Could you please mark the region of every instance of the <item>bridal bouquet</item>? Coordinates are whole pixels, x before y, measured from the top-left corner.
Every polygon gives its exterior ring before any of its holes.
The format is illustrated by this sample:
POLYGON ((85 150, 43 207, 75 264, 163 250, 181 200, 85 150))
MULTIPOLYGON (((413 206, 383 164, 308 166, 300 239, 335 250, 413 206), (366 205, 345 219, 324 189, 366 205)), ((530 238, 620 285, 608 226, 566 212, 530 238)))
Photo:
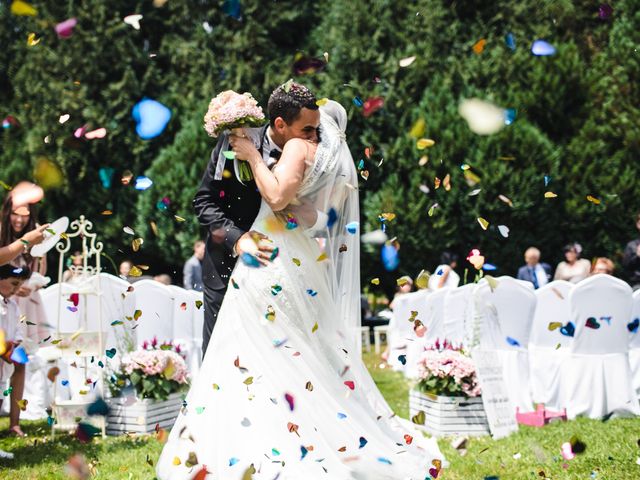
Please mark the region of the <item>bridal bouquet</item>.
POLYGON ((482 393, 476 374, 476 370, 473 360, 458 350, 445 343, 444 348, 434 348, 425 351, 418 363, 420 379, 417 385, 418 390, 426 393, 430 393, 442 396, 454 396, 477 397, 482 393))
POLYGON ((188 372, 184 358, 177 352, 172 349, 164 348, 149 348, 148 344, 143 348, 132 352, 123 358, 119 370, 111 376, 110 388, 113 395, 118 395, 125 387, 132 386, 139 398, 152 398, 156 400, 166 400, 170 394, 181 391, 186 388, 188 381, 188 372))
MULTIPOLYGON (((204 128, 210 136, 215 138, 222 132, 228 130, 232 131, 237 130, 241 130, 244 127, 257 127, 264 124, 265 117, 261 107, 257 103, 250 93, 240 94, 232 90, 222 92, 212 99, 209 105, 208 110, 204 117, 204 128)), ((241 162, 238 167, 240 180, 247 181, 253 178, 249 165, 245 162, 241 162)), ((224 152, 225 157, 232 158, 232 152, 224 152)), ((237 131, 236 133, 241 134, 241 131, 237 131)))

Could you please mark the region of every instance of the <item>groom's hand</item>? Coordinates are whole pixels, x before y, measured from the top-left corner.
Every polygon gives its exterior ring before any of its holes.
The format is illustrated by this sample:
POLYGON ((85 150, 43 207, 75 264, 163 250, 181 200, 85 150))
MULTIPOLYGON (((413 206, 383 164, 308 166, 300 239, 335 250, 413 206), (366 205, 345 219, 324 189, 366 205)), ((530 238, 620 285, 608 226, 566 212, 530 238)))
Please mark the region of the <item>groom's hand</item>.
POLYGON ((260 161, 262 157, 255 146, 252 140, 250 140, 247 136, 243 134, 245 136, 229 135, 229 143, 237 159, 243 161, 249 161, 253 158, 260 161))
POLYGON ((240 256, 244 253, 247 253, 255 257, 262 266, 267 266, 271 260, 271 257, 275 247, 270 242, 267 236, 259 232, 253 230, 243 234, 236 243, 234 249, 237 255, 240 256))

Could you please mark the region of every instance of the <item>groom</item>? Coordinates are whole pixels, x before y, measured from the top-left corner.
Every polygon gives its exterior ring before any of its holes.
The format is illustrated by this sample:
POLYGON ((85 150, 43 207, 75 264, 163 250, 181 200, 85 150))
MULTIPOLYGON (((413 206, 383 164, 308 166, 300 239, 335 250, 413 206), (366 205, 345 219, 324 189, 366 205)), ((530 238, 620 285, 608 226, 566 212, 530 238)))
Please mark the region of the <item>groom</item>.
MULTIPOLYGON (((218 141, 212 154, 193 202, 194 209, 201 225, 207 228, 206 250, 202 270, 204 289, 204 321, 202 350, 204 355, 237 258, 244 253, 252 254, 263 266, 268 264, 274 248, 263 242, 257 244, 254 238, 268 238, 260 232, 248 231, 258 214, 261 198, 254 180, 241 184, 234 175, 223 175, 222 180, 215 180, 214 175, 222 146, 225 142, 226 131, 218 141)), ((288 82, 274 90, 268 101, 267 113, 270 120, 268 125, 260 129, 260 141, 258 149, 267 165, 271 166, 276 163, 286 142, 294 137, 318 142, 318 131, 320 124, 320 114, 315 95, 303 85, 288 82)), ((233 172, 232 160, 226 160, 225 169, 233 172)))

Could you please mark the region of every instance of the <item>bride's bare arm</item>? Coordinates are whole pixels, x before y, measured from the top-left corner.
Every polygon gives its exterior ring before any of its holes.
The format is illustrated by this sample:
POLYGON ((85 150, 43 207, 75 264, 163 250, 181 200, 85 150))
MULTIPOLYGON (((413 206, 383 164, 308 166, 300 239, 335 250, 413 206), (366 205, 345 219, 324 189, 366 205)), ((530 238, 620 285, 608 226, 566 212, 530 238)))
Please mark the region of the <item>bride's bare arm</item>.
POLYGON ((231 140, 237 159, 249 161, 256 183, 261 195, 274 212, 285 209, 295 197, 304 175, 307 159, 314 158, 316 146, 307 141, 295 138, 290 140, 285 144, 281 157, 273 171, 269 170, 258 151, 254 147, 252 142, 245 138, 235 138, 231 140))

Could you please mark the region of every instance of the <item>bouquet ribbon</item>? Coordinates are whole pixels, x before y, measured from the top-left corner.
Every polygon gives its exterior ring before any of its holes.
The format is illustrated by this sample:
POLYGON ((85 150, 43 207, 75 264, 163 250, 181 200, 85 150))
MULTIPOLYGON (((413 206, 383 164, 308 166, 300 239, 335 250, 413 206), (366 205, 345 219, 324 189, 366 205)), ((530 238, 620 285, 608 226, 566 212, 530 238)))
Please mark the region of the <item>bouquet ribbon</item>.
MULTIPOLYGON (((229 133, 221 137, 220 141, 223 142, 219 152, 214 175, 214 180, 222 180, 224 168, 227 160, 227 158, 224 153, 230 151, 229 138, 229 133)), ((252 140, 257 149, 260 150, 263 138, 263 128, 244 128, 244 130, 249 139, 252 140)), ((241 179, 239 173, 239 162, 242 161, 235 158, 233 159, 234 165, 234 170, 236 177, 240 183, 244 185, 244 183, 241 179)))

